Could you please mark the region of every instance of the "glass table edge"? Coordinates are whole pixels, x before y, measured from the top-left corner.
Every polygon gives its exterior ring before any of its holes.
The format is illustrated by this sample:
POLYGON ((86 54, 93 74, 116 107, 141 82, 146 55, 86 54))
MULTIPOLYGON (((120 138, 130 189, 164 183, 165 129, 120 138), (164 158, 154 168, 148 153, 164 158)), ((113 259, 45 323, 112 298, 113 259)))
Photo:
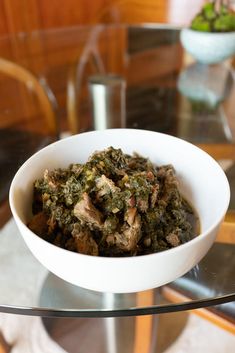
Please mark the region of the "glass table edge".
POLYGON ((235 301, 235 293, 215 298, 207 298, 199 300, 194 300, 189 302, 165 304, 160 306, 149 306, 138 308, 134 307, 130 308, 116 309, 101 309, 103 310, 89 309, 80 310, 72 309, 61 309, 51 308, 41 307, 43 308, 35 307, 29 307, 5 305, 0 305, 0 312, 4 313, 24 315, 30 316, 51 317, 67 317, 94 318, 99 318, 118 317, 131 316, 150 315, 168 313, 191 310, 210 307, 235 301))

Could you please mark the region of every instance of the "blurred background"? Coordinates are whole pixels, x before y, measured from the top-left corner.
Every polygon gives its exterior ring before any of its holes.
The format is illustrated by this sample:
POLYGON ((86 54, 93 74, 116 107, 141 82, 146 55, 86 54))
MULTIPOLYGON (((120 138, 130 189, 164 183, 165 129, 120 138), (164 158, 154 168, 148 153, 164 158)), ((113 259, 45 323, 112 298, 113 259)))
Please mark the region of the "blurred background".
POLYGON ((25 0, 21 1, 9 0, 2 0, 0 4, 0 34, 24 33, 42 29, 60 28, 72 26, 102 23, 126 23, 130 24, 149 23, 156 23, 187 24, 195 13, 198 11, 204 1, 200 0, 189 1, 187 0, 160 0, 156 1, 152 0, 70 0, 66 1, 60 0, 25 0))

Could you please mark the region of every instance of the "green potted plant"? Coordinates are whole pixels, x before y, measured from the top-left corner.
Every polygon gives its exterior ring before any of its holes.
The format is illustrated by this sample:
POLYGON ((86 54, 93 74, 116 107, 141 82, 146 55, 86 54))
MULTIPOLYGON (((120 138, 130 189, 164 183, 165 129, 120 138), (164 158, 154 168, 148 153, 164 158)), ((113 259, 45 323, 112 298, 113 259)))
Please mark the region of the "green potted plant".
POLYGON ((199 62, 207 64, 212 64, 220 62, 234 55, 235 53, 235 14, 229 5, 229 1, 212 1, 204 3, 200 11, 192 20, 189 28, 186 28, 181 31, 181 42, 186 51, 187 51, 199 62))

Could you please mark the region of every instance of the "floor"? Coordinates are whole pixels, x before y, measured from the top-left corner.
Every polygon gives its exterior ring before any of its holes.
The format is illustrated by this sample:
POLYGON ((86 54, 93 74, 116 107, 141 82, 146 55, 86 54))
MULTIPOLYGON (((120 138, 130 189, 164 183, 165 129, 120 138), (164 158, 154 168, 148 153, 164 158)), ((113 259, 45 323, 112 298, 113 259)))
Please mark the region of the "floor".
MULTIPOLYGON (((177 313, 160 315, 157 339, 157 346, 151 353, 207 353, 233 353, 235 345, 235 336, 202 319, 196 315, 184 312, 182 313, 177 313)), ((27 317, 8 314, 1 314, 0 319, 0 328, 8 342, 3 343, 3 338, 0 337, 0 353, 70 353, 74 352, 79 353, 97 353, 99 344, 102 339, 101 336, 91 340, 91 336, 87 335, 82 337, 76 336, 76 332, 71 332, 71 325, 64 325, 56 333, 60 333, 56 338, 59 343, 63 346, 70 346, 70 350, 65 350, 59 346, 49 338, 42 325, 40 318, 36 317, 27 317), (86 337, 89 337, 90 344, 86 345, 86 337)))

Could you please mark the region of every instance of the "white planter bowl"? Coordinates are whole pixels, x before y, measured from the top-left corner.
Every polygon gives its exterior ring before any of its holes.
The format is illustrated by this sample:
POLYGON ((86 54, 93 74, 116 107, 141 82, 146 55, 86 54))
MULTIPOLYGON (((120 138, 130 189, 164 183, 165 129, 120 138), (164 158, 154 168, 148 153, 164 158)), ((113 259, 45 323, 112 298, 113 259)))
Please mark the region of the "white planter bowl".
POLYGON ((73 136, 52 144, 35 154, 24 163, 13 179, 10 190, 10 205, 14 218, 25 241, 29 248, 38 260, 49 270, 61 278, 73 284, 89 289, 98 291, 119 293, 140 291, 160 286, 174 280, 187 272, 199 262, 208 251, 213 243, 228 206, 230 195, 229 184, 223 171, 217 163, 207 154, 190 143, 168 135, 147 131, 127 129, 110 130, 90 132, 73 136), (30 231, 26 225, 32 215, 31 210, 33 186, 34 180, 42 176, 45 169, 50 168, 67 167, 70 163, 79 162, 84 163, 95 150, 101 150, 110 146, 121 148, 126 153, 131 154, 135 151, 144 156, 149 157, 151 161, 159 165, 172 163, 176 169, 180 183, 180 190, 189 202, 193 204, 199 215, 201 224, 201 234, 192 240, 175 248, 158 253, 147 255, 121 258, 103 257, 85 255, 68 251, 51 244, 45 241, 30 231))
POLYGON ((235 32, 218 33, 202 32, 186 28, 186 29, 181 30, 180 37, 181 42, 186 51, 192 55, 197 61, 206 64, 213 64, 221 62, 227 59, 235 54, 235 32))

